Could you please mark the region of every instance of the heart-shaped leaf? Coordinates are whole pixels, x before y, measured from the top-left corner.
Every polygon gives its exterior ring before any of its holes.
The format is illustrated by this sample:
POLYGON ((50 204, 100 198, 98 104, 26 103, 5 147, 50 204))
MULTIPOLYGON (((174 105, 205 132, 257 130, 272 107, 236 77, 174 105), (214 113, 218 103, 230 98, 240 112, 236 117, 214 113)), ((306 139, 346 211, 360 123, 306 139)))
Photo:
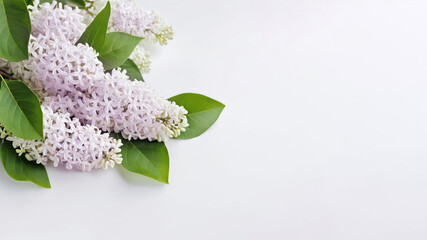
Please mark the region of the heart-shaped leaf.
POLYGON ((29 14, 27 8, 27 3, 23 0, 0 0, 0 57, 9 61, 16 62, 23 60, 28 59, 28 47, 29 39, 31 31, 31 23, 29 14))
POLYGON ((42 164, 38 164, 34 161, 29 161, 23 156, 18 156, 11 142, 5 141, 0 148, 0 157, 4 168, 8 175, 12 178, 18 181, 29 181, 34 183, 41 187, 47 188, 51 188, 50 182, 45 168, 42 164))
POLYGON ((194 138, 201 135, 213 125, 219 117, 225 106, 225 105, 215 100, 200 94, 190 93, 185 93, 173 97, 169 99, 179 105, 184 107, 188 112, 187 116, 189 125, 186 129, 186 131, 181 133, 181 135, 176 139, 189 139, 194 138))
POLYGON ((43 115, 38 97, 23 83, 20 81, 6 81, 2 78, 0 93, 0 123, 9 131, 13 133, 16 137, 28 140, 43 140, 43 115))
POLYGON ((146 140, 135 140, 129 141, 122 138, 123 146, 121 147, 123 159, 122 166, 123 164, 124 168, 132 172, 140 174, 154 179, 164 183, 168 183, 169 169, 169 157, 167 149, 163 142, 150 142, 146 140))
POLYGON ((128 58, 135 48, 143 38, 131 35, 126 33, 120 32, 113 32, 111 33, 107 33, 106 37, 106 41, 103 48, 100 52, 98 59, 102 62, 105 70, 116 68, 122 65, 128 58))
POLYGON ((103 49, 106 39, 108 24, 109 19, 111 10, 110 3, 111 2, 107 2, 106 6, 104 8, 94 19, 91 24, 87 27, 85 31, 80 38, 77 43, 87 44, 92 47, 98 52, 99 52, 103 49))
POLYGON ((120 67, 121 69, 126 70, 127 77, 128 75, 130 79, 131 80, 135 80, 144 81, 144 80, 140 71, 136 64, 130 59, 127 59, 120 67))

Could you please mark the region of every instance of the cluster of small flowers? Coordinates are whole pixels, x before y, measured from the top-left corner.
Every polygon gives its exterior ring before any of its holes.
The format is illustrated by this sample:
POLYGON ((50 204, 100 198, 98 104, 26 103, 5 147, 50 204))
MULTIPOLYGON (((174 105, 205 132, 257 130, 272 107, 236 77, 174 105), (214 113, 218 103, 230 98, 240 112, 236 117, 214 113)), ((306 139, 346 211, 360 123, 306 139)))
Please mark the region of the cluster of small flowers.
POLYGON ((144 48, 138 44, 132 53, 129 58, 135 63, 142 73, 149 73, 151 69, 150 68, 151 62, 150 57, 150 53, 146 52, 144 48))
POLYGON ((74 44, 81 36, 86 27, 87 26, 83 23, 84 17, 80 13, 82 12, 77 8, 73 8, 68 5, 63 5, 62 3, 44 4, 39 4, 39 0, 35 0, 33 5, 28 6, 31 16, 32 34, 35 38, 41 34, 47 36, 55 36, 55 38, 61 41, 69 41, 74 44))
POLYGON ((96 77, 100 81, 102 77, 103 71, 102 63, 97 58, 97 54, 94 49, 82 44, 74 45, 68 41, 64 41, 55 37, 55 34, 49 33, 47 35, 41 34, 34 36, 30 36, 29 51, 29 59, 18 62, 9 62, 9 71, 16 77, 20 79, 43 100, 47 96, 53 94, 64 94, 68 91, 79 91, 86 88, 90 85, 94 84, 96 77), (67 82, 63 82, 65 78, 67 82))
POLYGON ((110 137, 108 133, 103 133, 96 127, 88 125, 83 126, 77 118, 71 118, 69 113, 54 112, 50 107, 42 105, 42 109, 44 118, 44 133, 45 141, 25 140, 21 139, 14 136, 0 125, 0 137, 12 142, 13 145, 19 155, 23 155, 29 160, 33 160, 40 164, 44 165, 51 163, 56 167, 63 164, 67 169, 79 169, 83 171, 90 171, 93 169, 102 168, 106 169, 111 168, 122 162, 122 157, 120 153, 121 141, 110 137))
POLYGON ((165 141, 173 137, 177 137, 188 125, 186 116, 187 112, 184 108, 162 98, 157 91, 144 82, 138 81, 130 81, 125 72, 115 68, 111 73, 106 73, 101 83, 91 85, 90 98, 87 94, 81 93, 63 95, 59 94, 45 99, 53 109, 60 109, 65 112, 70 112, 75 116, 89 124, 93 124, 105 131, 121 132, 126 139, 144 139, 161 141, 165 141))
MULTIPOLYGON (((111 15, 109 25, 109 31, 111 32, 116 31, 123 32, 137 36, 143 37, 147 40, 160 43, 161 45, 165 45, 168 41, 173 39, 173 31, 172 26, 168 24, 153 11, 148 11, 142 8, 133 0, 109 0, 111 3, 111 15)), ((86 0, 86 10, 83 14, 86 22, 91 22, 98 12, 99 13, 106 4, 108 0, 86 0)))
POLYGON ((146 10, 138 6, 136 2, 132 0, 131 1, 113 0, 112 3, 112 9, 110 25, 109 24, 110 31, 126 32, 126 33, 142 37, 150 41, 159 43, 164 46, 168 41, 173 39, 173 30, 171 26, 163 21, 155 12, 146 10))
MULTIPOLYGON (((43 30, 35 29, 39 34, 31 38, 30 45, 30 59, 16 64, 11 63, 11 70, 17 76, 23 79, 43 100, 48 101, 54 110, 60 109, 64 112, 69 112, 87 124, 93 124, 105 131, 121 132, 126 139, 145 139, 163 141, 179 135, 188 125, 185 109, 164 99, 153 89, 149 85, 139 81, 130 81, 125 72, 118 69, 111 73, 105 73, 102 64, 97 58, 98 54, 95 50, 87 45, 79 44, 75 45, 71 42, 75 37, 66 33, 55 33, 59 29, 63 31, 78 32, 80 26, 71 24, 68 28, 58 27, 64 19, 73 19, 73 16, 63 16, 64 13, 78 15, 79 11, 69 11, 62 8, 44 7, 51 4, 45 3, 40 9, 49 9, 54 12, 61 12, 63 17, 59 19, 53 18, 43 24, 43 30), (63 36, 71 36, 68 40, 64 41, 63 36), (57 40, 56 35, 62 36, 57 40), (49 100, 45 99, 49 95, 49 100)), ((33 17, 35 22, 40 21, 33 17)), ((35 15, 43 18, 43 15, 35 15)))
MULTIPOLYGON (((0 67, 6 67, 1 62, 6 62, 10 72, 15 76, 19 78, 25 83, 42 99, 46 96, 45 86, 34 79, 41 76, 35 76, 33 72, 35 68, 34 64, 38 63, 38 60, 45 54, 46 46, 51 45, 52 41, 63 43, 69 43, 73 44, 79 39, 86 27, 86 26, 83 22, 82 12, 77 8, 73 8, 68 5, 64 5, 61 3, 56 3, 55 1, 51 4, 47 3, 43 4, 39 4, 40 0, 34 0, 34 4, 28 6, 30 12, 32 28, 32 32, 30 36, 29 49, 30 56, 28 60, 17 62, 8 62, 0 59, 0 67)), ((46 64, 47 62, 42 63, 46 64)))
POLYGON ((50 95, 60 94, 64 95, 70 92, 75 93, 90 93, 94 85, 102 83, 104 76, 104 69, 102 63, 97 59, 98 54, 95 50, 87 45, 79 44, 75 45, 68 41, 63 41, 56 38, 54 34, 46 35, 39 34, 31 44, 32 51, 30 59, 28 60, 31 70, 30 81, 37 85, 38 88, 42 88, 50 95))
MULTIPOLYGON (((174 32, 172 26, 168 24, 153 11, 148 11, 142 8, 133 0, 110 0, 111 4, 111 13, 109 25, 109 32, 123 32, 144 38, 139 47, 135 49, 135 54, 132 54, 130 57, 136 64, 142 72, 146 73, 150 71, 150 55, 143 47, 144 43, 148 44, 157 43, 161 45, 166 45, 168 41, 173 39, 174 32)), ((93 19, 102 9, 106 4, 108 0, 88 0, 86 3, 86 10, 82 11, 85 21, 86 22, 90 23, 93 19)))
MULTIPOLYGON (((56 2, 40 4, 35 0, 34 7, 30 6, 33 29, 29 47, 29 59, 16 63, 0 60, 0 68, 7 68, 16 78, 20 79, 42 99, 45 122, 46 141, 26 141, 10 135, 7 139, 14 143, 20 153, 43 164, 51 162, 56 166, 62 164, 69 168, 76 168, 85 171, 100 167, 109 168, 121 162, 121 158, 118 154, 121 143, 101 133, 101 131, 121 133, 126 139, 144 139, 162 141, 178 136, 188 125, 185 109, 161 97, 158 92, 142 81, 130 81, 125 71, 116 68, 110 73, 105 73, 102 64, 98 59, 98 54, 93 48, 83 44, 74 45, 86 27, 83 23, 83 11, 56 2), (69 114, 77 118, 71 119, 69 114)), ((138 46, 132 55, 135 62, 145 72, 149 71, 147 55, 142 47, 138 46)), ((92 1, 91 12, 96 13, 97 1, 92 1)), ((116 2, 112 9, 122 5, 116 2)), ((2 135, 7 133, 0 131, 2 135)))

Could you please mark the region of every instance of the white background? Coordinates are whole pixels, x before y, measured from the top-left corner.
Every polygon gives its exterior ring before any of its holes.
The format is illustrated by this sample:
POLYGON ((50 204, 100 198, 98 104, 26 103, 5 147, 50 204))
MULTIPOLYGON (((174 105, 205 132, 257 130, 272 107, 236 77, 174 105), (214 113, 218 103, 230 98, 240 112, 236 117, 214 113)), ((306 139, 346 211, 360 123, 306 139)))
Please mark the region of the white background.
POLYGON ((222 239, 305 239, 337 240, 360 239, 427 239, 427 14, 427 2, 423 0, 354 0, 350 1, 316 0, 257 0, 175 1, 143 0, 144 7, 156 11, 175 27, 175 38, 167 47, 157 49, 153 55, 152 72, 144 77, 167 97, 184 92, 198 92, 222 101, 227 107, 214 127, 201 137, 187 141, 172 141, 168 143, 171 160, 170 185, 164 185, 143 177, 125 172, 122 167, 111 171, 98 171, 88 174, 48 168, 53 189, 45 190, 28 183, 14 182, 0 169, 0 239, 222 239))

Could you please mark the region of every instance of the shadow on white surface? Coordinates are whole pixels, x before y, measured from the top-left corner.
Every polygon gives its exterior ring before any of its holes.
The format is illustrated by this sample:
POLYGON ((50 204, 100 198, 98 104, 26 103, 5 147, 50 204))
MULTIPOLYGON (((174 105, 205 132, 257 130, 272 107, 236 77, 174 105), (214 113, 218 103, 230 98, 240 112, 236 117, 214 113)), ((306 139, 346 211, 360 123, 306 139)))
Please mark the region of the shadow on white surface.
POLYGON ((15 191, 23 191, 34 190, 45 189, 38 186, 37 185, 30 182, 24 181, 17 181, 11 178, 6 172, 0 162, 0 189, 7 189, 15 191))
POLYGON ((123 167, 123 166, 120 165, 115 167, 116 169, 123 178, 127 183, 132 185, 144 187, 162 187, 166 185, 157 181, 153 179, 146 177, 145 176, 130 172, 123 167))

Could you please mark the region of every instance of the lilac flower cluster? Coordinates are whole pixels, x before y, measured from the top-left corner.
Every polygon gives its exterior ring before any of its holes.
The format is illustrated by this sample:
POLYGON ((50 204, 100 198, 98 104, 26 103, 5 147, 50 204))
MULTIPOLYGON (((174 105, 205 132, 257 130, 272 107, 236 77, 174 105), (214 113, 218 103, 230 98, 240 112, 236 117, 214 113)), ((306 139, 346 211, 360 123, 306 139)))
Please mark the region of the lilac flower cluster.
POLYGON ((83 171, 91 171, 92 169, 103 168, 105 169, 114 167, 117 164, 121 164, 122 158, 120 153, 121 141, 110 137, 108 133, 103 133, 96 127, 89 125, 82 125, 77 118, 71 118, 69 113, 54 112, 49 106, 42 106, 44 121, 44 131, 45 141, 24 140, 16 137, 9 133, 0 124, 0 137, 5 138, 12 143, 19 155, 24 154, 27 159, 36 161, 37 163, 45 165, 51 163, 56 167, 63 164, 67 169, 79 169, 83 171))
POLYGON ((69 41, 74 44, 81 36, 86 27, 86 26, 83 22, 83 16, 78 8, 73 8, 68 5, 64 5, 60 3, 53 2, 52 4, 39 4, 39 0, 34 0, 34 6, 30 5, 28 7, 30 11, 32 23, 32 34, 35 38, 41 34, 47 36, 55 36, 56 39, 63 41, 69 41))
POLYGON ((130 81, 125 72, 115 68, 111 73, 106 73, 102 81, 97 84, 92 85, 90 92, 71 93, 66 95, 58 94, 52 97, 46 99, 52 108, 71 113, 87 123, 95 125, 105 131, 121 132, 126 139, 144 139, 161 141, 165 141, 173 137, 177 137, 188 125, 185 115, 187 112, 184 108, 162 98, 157 91, 144 82, 136 81, 130 81))
POLYGON ((32 43, 32 57, 27 61, 31 62, 30 67, 32 71, 30 77, 32 82, 41 87, 50 95, 60 94, 63 95, 70 93, 90 93, 94 85, 102 83, 104 76, 104 69, 101 62, 97 58, 98 54, 95 50, 87 45, 80 44, 75 45, 70 42, 55 38, 55 35, 45 35, 39 34, 32 43))
MULTIPOLYGON (((61 36, 70 36, 65 33, 54 33, 54 30, 44 30, 45 34, 39 29, 38 35, 32 38, 30 46, 31 54, 29 59, 18 64, 25 66, 11 67, 12 71, 25 82, 46 101, 50 102, 50 106, 55 110, 60 109, 64 112, 68 112, 77 117, 86 124, 93 124, 105 131, 120 133, 127 139, 143 139, 165 141, 170 138, 178 136, 189 125, 185 116, 186 109, 164 99, 153 89, 147 84, 137 81, 130 81, 125 72, 117 69, 111 73, 105 73, 102 64, 97 58, 98 54, 94 49, 86 45, 80 44, 74 45, 71 38, 67 41, 56 38, 57 34, 61 36)), ((47 21, 44 25, 45 29, 51 29, 73 32, 77 29, 57 27, 60 23, 53 21, 47 21)), ((53 12, 58 11, 63 12, 62 8, 51 8, 53 12)), ((63 17, 63 19, 72 19, 73 17, 63 17)), ((46 3, 41 6, 51 5, 46 3)), ((43 18, 43 14, 38 16, 43 18)), ((34 21, 39 21, 36 17, 34 21)), ((74 16, 73 12, 69 13, 74 16)))
MULTIPOLYGON (((111 3, 111 8, 112 10, 110 20, 109 29, 111 32, 116 31, 123 32, 137 36, 143 37, 152 42, 157 42, 164 46, 168 41, 173 39, 173 28, 158 16, 155 12, 146 10, 141 7, 133 0, 109 0, 111 3)), ((99 13, 106 4, 108 0, 86 0, 86 12, 82 12, 87 22, 91 22, 95 15, 99 13)))
MULTIPOLYGON (((159 43, 161 45, 166 45, 168 41, 173 39, 174 32, 171 25, 168 24, 153 11, 148 11, 142 8, 133 0, 110 0, 112 8, 109 25, 109 32, 123 32, 145 38, 130 57, 136 64, 142 72, 146 73, 150 71, 150 54, 145 49, 144 45, 155 43, 159 43)), ((81 12, 82 15, 87 23, 91 22, 96 14, 100 12, 107 2, 107 0, 86 0, 86 10, 81 12)))
POLYGON ((110 25, 110 31, 116 31, 125 32, 134 35, 142 37, 151 41, 161 43, 159 44, 163 45, 167 44, 167 41, 173 39, 173 31, 172 27, 164 22, 156 13, 148 11, 138 6, 135 1, 112 0, 112 9, 110 25))
MULTIPOLYGON (((36 65, 46 64, 46 61, 41 63, 40 62, 44 55, 46 50, 50 47, 54 41, 57 44, 68 43, 68 45, 73 44, 79 39, 86 27, 82 22, 83 18, 81 12, 78 8, 72 8, 67 5, 63 5, 54 1, 51 5, 50 3, 39 4, 39 0, 35 0, 33 5, 28 6, 30 13, 32 24, 32 33, 30 37, 29 50, 30 56, 28 60, 17 62, 8 62, 8 70, 25 83, 42 99, 43 99, 46 94, 45 86, 38 81, 34 73, 37 69, 36 65)), ((3 60, 0 60, 0 65, 2 61, 7 62, 3 60)))
POLYGON ((138 45, 134 50, 130 56, 129 58, 134 62, 142 73, 149 73, 150 71, 151 60, 150 59, 150 53, 146 52, 146 51, 142 46, 138 45))
MULTIPOLYGON (((86 171, 102 167, 107 168, 121 163, 120 148, 121 142, 108 137, 108 132, 121 133, 125 139, 147 139, 151 141, 164 141, 177 136, 188 126, 185 109, 163 98, 155 89, 142 81, 131 81, 124 70, 114 68, 110 73, 106 73, 96 51, 87 45, 75 44, 86 27, 83 20, 89 10, 84 11, 54 2, 39 4, 39 0, 34 0, 34 6, 29 6, 33 29, 29 46, 29 59, 21 62, 10 62, 0 59, 0 67, 22 81, 39 96, 43 104, 45 136, 45 141, 27 141, 14 137, 0 127, 0 135, 8 135, 7 140, 11 141, 19 153, 42 164, 52 163, 54 166, 63 165, 70 169, 79 169, 86 171)), ((156 15, 148 16, 146 12, 130 11, 129 3, 115 1, 112 8, 117 7, 112 13, 112 21, 111 30, 117 31, 122 30, 132 34, 138 29, 148 37, 149 33, 156 37, 162 23, 156 15), (129 14, 138 19, 133 27, 118 23, 125 21, 129 14)), ((142 72, 149 72, 149 62, 148 55, 142 46, 138 46, 131 56, 142 72)), ((96 12, 96 1, 89 1, 92 5, 89 11, 96 12)))

